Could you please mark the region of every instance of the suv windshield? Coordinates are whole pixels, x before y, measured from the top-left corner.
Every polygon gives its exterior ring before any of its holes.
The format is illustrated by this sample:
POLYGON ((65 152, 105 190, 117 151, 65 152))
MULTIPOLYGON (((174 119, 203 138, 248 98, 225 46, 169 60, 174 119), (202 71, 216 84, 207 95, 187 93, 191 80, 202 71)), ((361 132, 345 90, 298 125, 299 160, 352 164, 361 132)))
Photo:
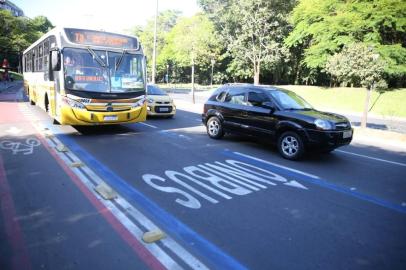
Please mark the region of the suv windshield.
POLYGON ((73 90, 79 90, 97 92, 113 92, 117 93, 126 92, 144 91, 143 56, 136 54, 132 54, 125 52, 113 52, 109 51, 65 48, 63 52, 63 58, 65 85, 66 89, 73 90))
POLYGON ((269 93, 283 109, 288 110, 301 110, 312 109, 312 106, 304 100, 304 99, 297 95, 293 92, 285 90, 270 90, 269 93))
POLYGON ((167 95, 167 93, 163 91, 163 90, 156 86, 148 85, 147 88, 147 95, 167 95))

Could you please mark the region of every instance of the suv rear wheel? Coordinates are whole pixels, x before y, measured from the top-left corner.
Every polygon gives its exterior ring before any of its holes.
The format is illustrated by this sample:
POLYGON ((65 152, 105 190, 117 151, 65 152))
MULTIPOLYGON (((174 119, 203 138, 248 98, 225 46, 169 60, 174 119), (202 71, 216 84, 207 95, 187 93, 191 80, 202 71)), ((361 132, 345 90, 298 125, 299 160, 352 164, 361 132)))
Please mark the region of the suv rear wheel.
POLYGON ((300 159, 303 155, 305 151, 304 145, 302 140, 300 136, 295 132, 291 131, 287 131, 287 132, 282 133, 278 140, 278 144, 277 146, 280 154, 285 158, 291 160, 296 160, 300 159))
POLYGON ((208 134, 210 138, 217 139, 219 139, 224 136, 224 133, 221 122, 220 121, 217 116, 212 116, 207 122, 206 126, 207 130, 207 134, 208 134))

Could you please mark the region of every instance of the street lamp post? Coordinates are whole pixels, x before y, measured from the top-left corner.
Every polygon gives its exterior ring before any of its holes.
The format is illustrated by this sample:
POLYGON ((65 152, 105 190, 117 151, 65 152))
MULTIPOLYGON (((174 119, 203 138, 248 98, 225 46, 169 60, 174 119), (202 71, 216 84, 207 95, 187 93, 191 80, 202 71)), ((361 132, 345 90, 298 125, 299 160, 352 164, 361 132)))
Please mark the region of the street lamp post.
POLYGON ((215 61, 214 59, 211 59, 211 82, 210 85, 212 89, 213 81, 213 73, 215 61))
POLYGON ((168 87, 169 81, 169 64, 167 64, 166 67, 166 81, 168 87))
POLYGON ((157 26, 158 8, 158 0, 156 0, 156 10, 155 14, 154 31, 154 35, 153 50, 153 54, 152 59, 153 57, 152 70, 152 76, 151 80, 153 84, 155 84, 156 70, 156 56, 157 38, 157 26))
MULTIPOLYGON (((367 126, 367 118, 369 109, 369 105, 371 97, 371 93, 375 88, 375 84, 376 84, 375 80, 374 80, 371 85, 366 88, 366 95, 364 104, 364 108, 363 115, 361 121, 361 128, 364 128, 364 130, 367 126)), ((378 61, 379 57, 379 54, 373 54, 372 57, 372 62, 374 62, 378 61)))

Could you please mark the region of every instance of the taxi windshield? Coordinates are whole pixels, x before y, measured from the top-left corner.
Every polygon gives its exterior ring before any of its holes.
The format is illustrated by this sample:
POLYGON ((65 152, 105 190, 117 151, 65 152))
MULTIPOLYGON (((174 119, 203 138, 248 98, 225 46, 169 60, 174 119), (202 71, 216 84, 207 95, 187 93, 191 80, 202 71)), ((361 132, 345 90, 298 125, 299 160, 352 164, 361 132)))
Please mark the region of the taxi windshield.
POLYGON ((73 90, 99 92, 109 92, 118 93, 144 91, 143 57, 138 54, 132 54, 126 51, 120 52, 114 52, 102 50, 82 49, 65 48, 63 51, 63 57, 65 88, 69 90, 73 90))

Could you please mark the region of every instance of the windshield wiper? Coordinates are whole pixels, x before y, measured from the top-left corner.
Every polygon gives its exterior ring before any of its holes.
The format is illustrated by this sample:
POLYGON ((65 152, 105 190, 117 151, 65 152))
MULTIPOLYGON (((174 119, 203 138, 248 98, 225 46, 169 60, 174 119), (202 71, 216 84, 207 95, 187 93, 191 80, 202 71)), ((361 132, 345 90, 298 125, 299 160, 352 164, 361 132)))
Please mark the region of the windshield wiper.
POLYGON ((127 51, 128 50, 123 49, 122 53, 120 57, 115 65, 115 71, 117 71, 117 70, 121 64, 123 59, 125 53, 126 55, 127 51))
POLYGON ((87 49, 88 51, 93 57, 100 65, 101 66, 105 68, 106 66, 106 65, 100 58, 93 50, 94 49, 92 49, 88 47, 87 49))
POLYGON ((290 110, 288 111, 296 110, 300 110, 304 111, 313 110, 310 108, 284 108, 284 110, 290 110))

